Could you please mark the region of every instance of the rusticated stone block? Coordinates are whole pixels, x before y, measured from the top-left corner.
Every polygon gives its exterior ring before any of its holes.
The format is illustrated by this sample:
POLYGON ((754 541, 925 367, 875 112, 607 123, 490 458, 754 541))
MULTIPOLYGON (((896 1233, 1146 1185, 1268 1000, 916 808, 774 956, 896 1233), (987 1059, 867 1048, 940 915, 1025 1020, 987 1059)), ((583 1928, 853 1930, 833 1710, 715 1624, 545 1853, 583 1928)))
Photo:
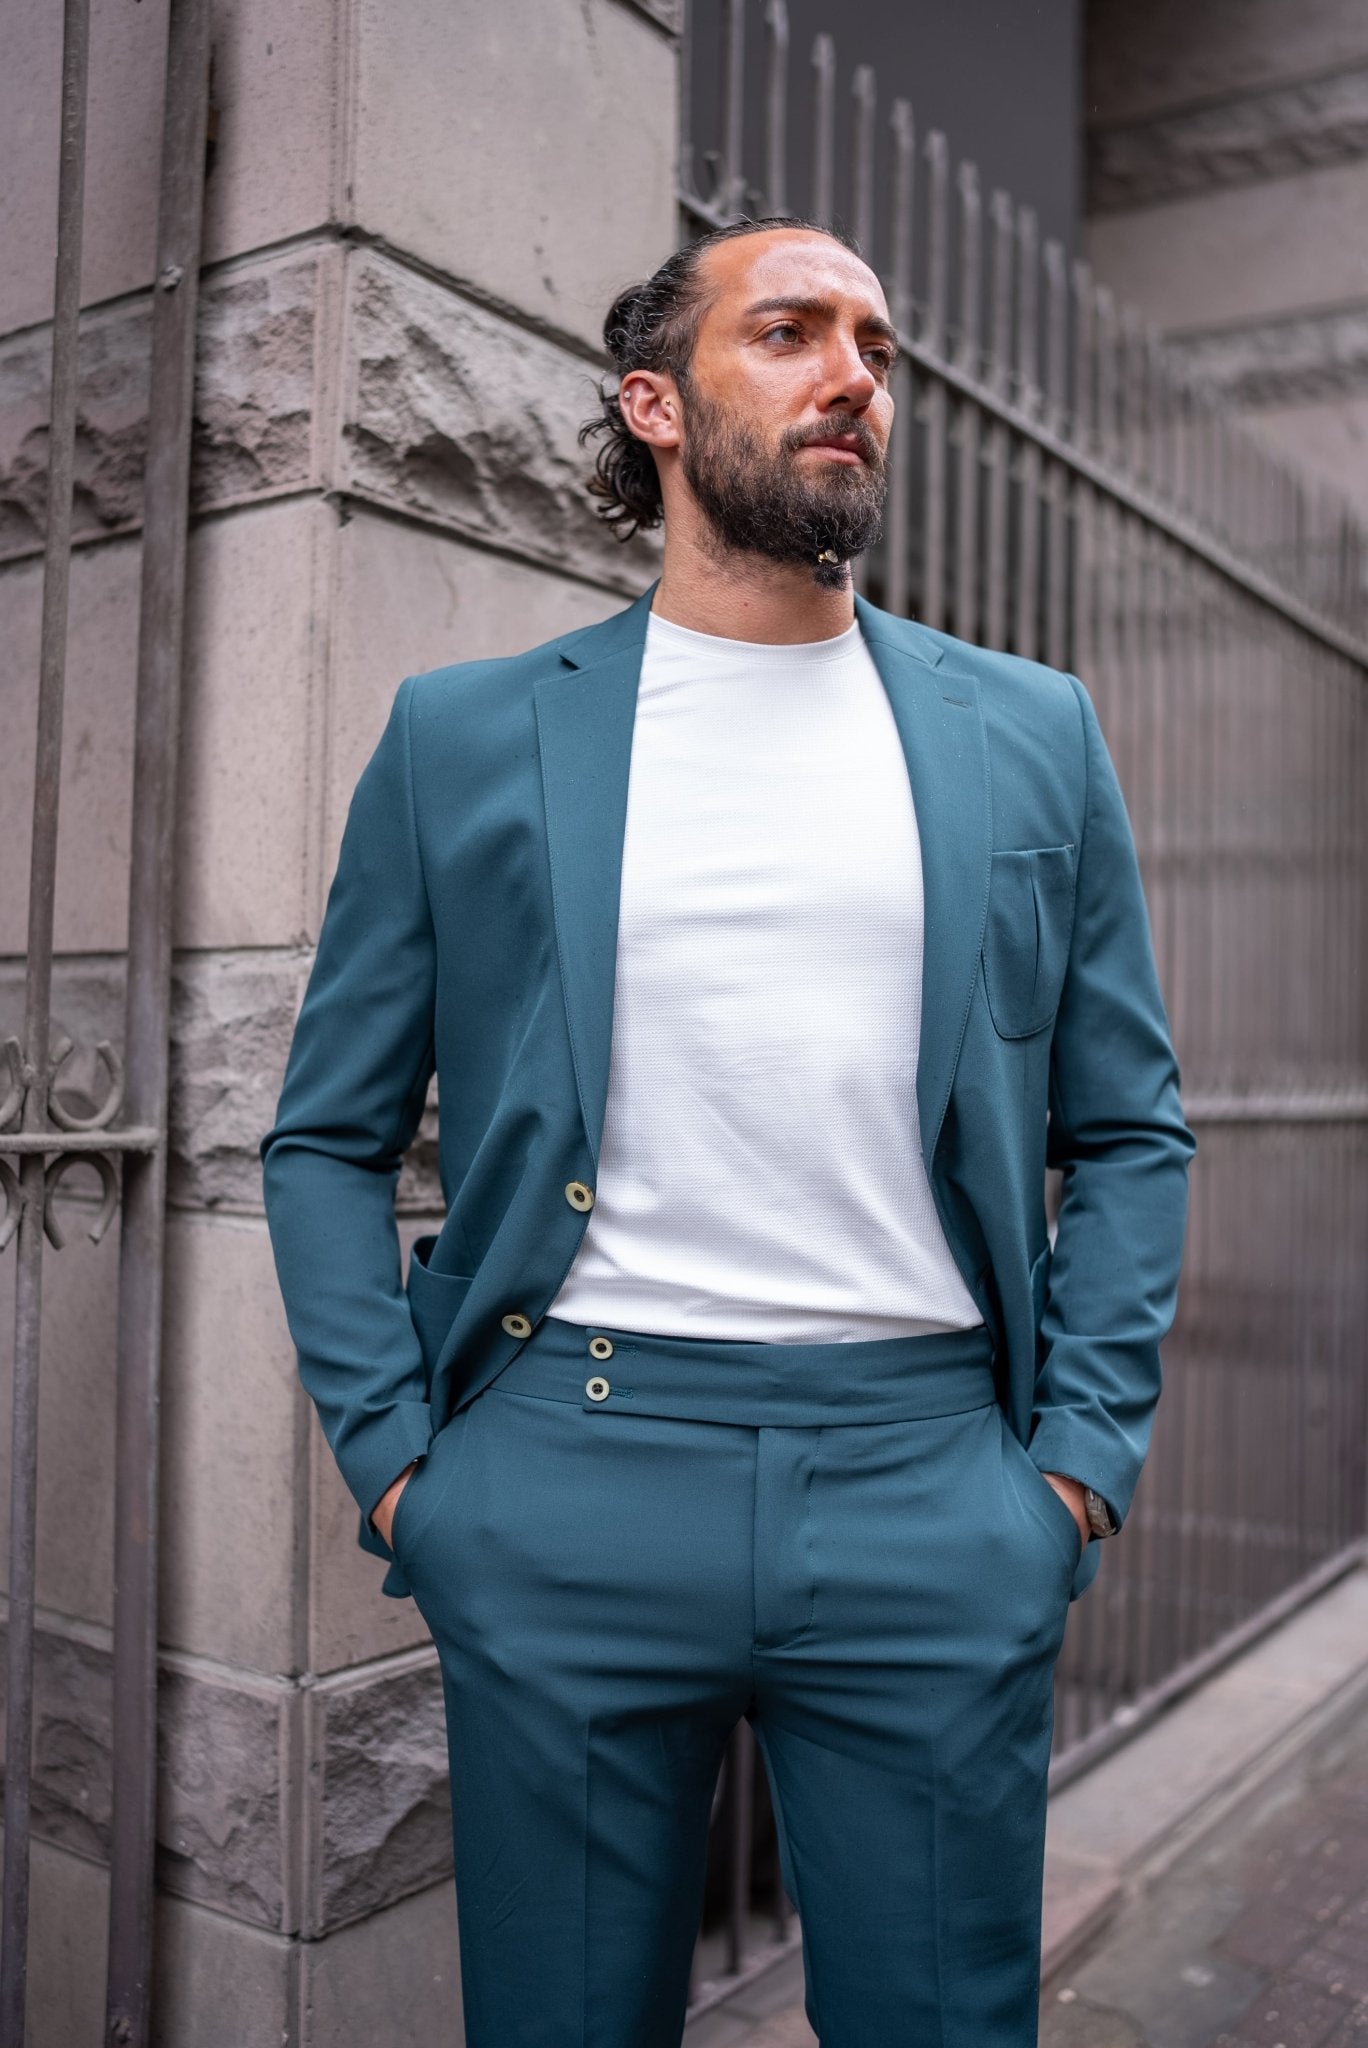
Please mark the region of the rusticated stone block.
POLYGON ((1087 199, 1090 212, 1148 205, 1216 186, 1246 184, 1368 154, 1368 63, 1345 70, 1199 106, 1185 107, 1148 121, 1094 130, 1088 138, 1087 199))
POLYGON ((330 1927, 366 1916, 401 1895, 449 1876, 452 1861, 450 1795, 440 1676, 432 1653, 418 1652, 395 1664, 379 1683, 372 1675, 327 1681, 311 1689, 310 1710, 319 1718, 318 1748, 322 1758, 321 1860, 316 1903, 322 1925, 330 1927))
MULTIPOLYGON (((291 1037, 313 958, 307 949, 179 955, 172 970, 169 1196, 174 1207, 261 1209, 259 1144, 274 1115, 291 1037)), ((62 1071, 62 1098, 74 1109, 88 1108, 103 1097, 107 1085, 92 1050, 102 1037, 122 1048, 123 962, 99 957, 58 961, 54 981, 53 1038, 65 1032, 77 1045, 62 1071)), ((436 1082, 401 1174, 397 1205, 407 1213, 430 1215, 443 1209, 438 1172, 436 1082)), ((22 1035, 23 999, 22 963, 0 961, 0 1037, 22 1035)))
MULTIPOLYGON (((292 1033, 313 957, 309 951, 185 955, 178 961, 173 984, 170 1194, 179 1205, 260 1209, 261 1201, 259 1143, 272 1123, 292 1033)), ((403 1167, 397 1199, 400 1209, 429 1213, 442 1208, 437 1155, 435 1079, 420 1128, 403 1167)))
MULTIPOLYGON (((159 1682, 158 1872, 163 1886, 261 1925, 281 1926, 284 1905, 281 1849, 284 1793, 280 1777, 281 1725, 293 1688, 265 1681, 244 1685, 214 1681, 201 1672, 163 1667, 159 1682)), ((46 1841, 91 1859, 107 1860, 112 1793, 111 1676, 109 1644, 103 1631, 66 1631, 40 1626, 35 1635, 33 1830, 46 1841)))
MULTIPOLYGON (((656 571, 659 548, 647 537, 622 546, 595 515, 585 488, 593 456, 575 442, 580 422, 596 409, 594 365, 374 250, 346 248, 331 238, 206 279, 198 312, 191 508, 202 513, 309 487, 344 490, 634 595, 656 571), (329 311, 345 289, 352 294, 354 321, 345 362, 329 311), (340 427, 335 421, 334 390, 340 381, 346 394, 340 427)), ((74 519, 78 539, 126 533, 140 524, 150 338, 149 299, 143 296, 89 313, 82 319, 74 519)), ((45 327, 0 342, 0 561, 40 551, 45 511, 51 339, 45 327)))
POLYGON ((655 546, 642 538, 623 546, 594 515, 585 488, 593 454, 576 446, 578 426, 597 409, 595 368, 587 362, 373 250, 354 256, 350 284, 354 384, 345 401, 343 479, 346 489, 483 540, 495 541, 625 589, 639 590, 654 570, 655 546))
MULTIPOLYGON (((195 415, 191 491, 193 509, 202 510, 304 484, 312 474, 319 324, 318 303, 326 265, 341 265, 336 246, 324 244, 206 281, 200 300, 197 327, 195 415)), ((151 330, 150 299, 145 295, 86 313, 80 330, 74 531, 80 539, 130 529, 141 521, 151 330)), ((41 549, 45 517, 51 358, 50 329, 28 329, 0 344, 0 559, 41 549)))
MULTIPOLYGON (((158 1883, 162 1889, 259 1928, 319 1935, 441 1881, 451 1873, 450 1805, 441 1683, 434 1651, 425 1647, 312 1684, 233 1673, 176 1655, 163 1657, 158 1684, 159 1758, 157 1824, 158 1883), (310 1868, 296 1875, 294 1845, 305 1836, 314 1846, 310 1868), (316 1806, 305 1822, 303 1802, 316 1806)), ((35 1639, 34 1833, 45 1842, 98 1863, 108 1858, 112 1778, 110 1647, 107 1631, 40 1624, 35 1639)))
POLYGON ((159 1683, 158 1880, 162 1887, 258 1925, 279 1928, 293 1920, 284 1888, 287 1803, 303 1789, 282 1783, 283 1719, 290 1710, 294 1688, 285 1685, 213 1683, 202 1671, 163 1667, 159 1683))
POLYGON ((273 492, 308 479, 312 465, 320 328, 319 297, 328 267, 337 267, 337 252, 326 246, 215 278, 206 294, 198 324, 192 506, 197 508, 273 492))
MULTIPOLYGON (((77 536, 125 527, 140 518, 151 322, 145 301, 92 312, 81 321, 73 521, 77 536)), ((42 549, 45 519, 52 340, 49 328, 26 331, 0 345, 0 557, 27 554, 42 549)))
POLYGON ((112 1686, 108 1651, 94 1641, 40 1631, 35 1647, 33 1831, 88 1858, 107 1856, 112 1794, 112 1686))
POLYGON ((271 1124, 294 1023, 302 998, 312 955, 292 949, 285 952, 185 955, 177 963, 173 981, 169 1194, 179 1206, 259 1208, 261 1198, 258 1144, 271 1124))

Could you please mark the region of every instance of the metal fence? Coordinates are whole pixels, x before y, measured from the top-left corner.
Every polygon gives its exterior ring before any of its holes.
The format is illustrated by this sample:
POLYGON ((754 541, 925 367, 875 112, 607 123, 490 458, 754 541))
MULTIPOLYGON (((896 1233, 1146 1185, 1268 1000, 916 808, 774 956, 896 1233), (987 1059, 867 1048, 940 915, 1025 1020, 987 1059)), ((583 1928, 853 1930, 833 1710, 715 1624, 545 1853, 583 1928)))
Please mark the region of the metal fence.
POLYGON ((72 1173, 95 1172, 100 1202, 88 1235, 98 1242, 121 1209, 116 1403, 112 1751, 106 2039, 111 2048, 146 2048, 150 2015, 156 1762, 157 1453, 169 1013, 171 842, 175 803, 193 366, 208 102, 209 0, 171 0, 144 491, 124 1057, 105 1041, 93 1049, 108 1085, 98 1105, 81 1098, 67 1082, 75 1047, 67 1038, 50 1047, 54 917, 77 408, 77 364, 89 47, 89 0, 65 0, 47 510, 23 1037, 0 1046, 0 1250, 17 1240, 9 1527, 0 2042, 22 2048, 26 2024, 33 1730, 37 1437, 44 1247, 65 1244, 55 1199, 72 1173))
POLYGON ((1297 475, 1237 423, 1163 342, 1054 242, 1040 246, 1034 214, 997 190, 984 203, 973 164, 954 166, 945 134, 920 131, 906 98, 885 105, 869 65, 842 77, 832 37, 791 50, 784 1, 722 0, 686 46, 680 202, 684 237, 743 214, 791 212, 844 227, 882 277, 902 345, 885 535, 860 575, 872 599, 965 639, 1074 671, 1092 693, 1128 799, 1191 1122, 1200 1138, 1178 1320, 1165 1349, 1165 1393, 1132 1513, 1091 1592, 1072 1610, 1057 1673, 1054 1782, 1076 1771, 1280 1614, 1363 1556, 1368 1482, 1368 993, 1363 974, 1368 905, 1368 537, 1333 493, 1297 475), (718 135, 693 133, 689 85, 701 77, 718 86, 718 135))

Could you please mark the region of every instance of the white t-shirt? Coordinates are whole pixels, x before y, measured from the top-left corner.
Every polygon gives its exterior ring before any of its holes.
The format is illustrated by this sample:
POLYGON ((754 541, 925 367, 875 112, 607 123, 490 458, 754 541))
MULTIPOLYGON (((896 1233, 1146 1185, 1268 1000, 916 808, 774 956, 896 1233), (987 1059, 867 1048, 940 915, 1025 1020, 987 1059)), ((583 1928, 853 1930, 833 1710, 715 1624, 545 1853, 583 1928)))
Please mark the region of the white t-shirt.
POLYGON ((911 791, 893 711, 857 624, 833 639, 795 645, 757 644, 698 633, 651 615, 637 697, 623 855, 609 1080, 594 1204, 580 1248, 549 1313, 576 1323, 691 1337, 794 1342, 848 1341, 971 1327, 983 1320, 952 1260, 921 1158, 916 1090, 923 951, 923 876, 911 791))

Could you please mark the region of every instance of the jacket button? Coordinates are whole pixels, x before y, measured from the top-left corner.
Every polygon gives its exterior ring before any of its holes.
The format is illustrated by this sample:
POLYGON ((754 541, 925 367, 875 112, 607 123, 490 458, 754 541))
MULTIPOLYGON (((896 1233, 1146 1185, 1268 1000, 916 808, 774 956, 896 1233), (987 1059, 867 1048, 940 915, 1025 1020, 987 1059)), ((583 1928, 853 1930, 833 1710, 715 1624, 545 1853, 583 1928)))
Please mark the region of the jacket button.
POLYGON ((501 1327, 510 1336, 520 1339, 525 1338, 531 1334, 532 1326, 530 1320, 523 1314, 513 1311, 502 1318, 501 1327))
POLYGON ((594 1191, 582 1181, 573 1180, 566 1185, 564 1192, 568 1203, 578 1211, 586 1212, 593 1207, 594 1199, 594 1191))
POLYGON ((603 1401, 609 1396, 611 1389, 608 1381, 600 1377, 594 1377, 587 1382, 585 1391, 589 1399, 597 1403, 603 1401))
POLYGON ((590 1339, 588 1348, 591 1356, 597 1359, 603 1360, 612 1356, 614 1348, 610 1339, 603 1336, 596 1336, 590 1339))

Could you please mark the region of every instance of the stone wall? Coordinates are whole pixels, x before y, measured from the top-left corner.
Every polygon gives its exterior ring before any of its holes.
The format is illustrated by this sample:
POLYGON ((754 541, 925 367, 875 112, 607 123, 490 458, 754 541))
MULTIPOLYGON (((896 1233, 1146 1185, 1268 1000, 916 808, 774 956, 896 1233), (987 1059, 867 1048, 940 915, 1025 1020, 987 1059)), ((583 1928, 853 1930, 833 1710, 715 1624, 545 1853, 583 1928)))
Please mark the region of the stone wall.
POLYGON ((1362 0, 1162 0, 1138 8, 1125 0, 1089 0, 1086 29, 1088 134, 1087 252, 1098 277, 1145 312, 1296 467, 1318 474, 1368 512, 1368 28, 1362 0))
MULTIPOLYGON (((355 1547, 356 1515, 297 1380, 261 1212, 256 1144, 270 1117, 351 789, 403 675, 444 661, 510 651, 611 612, 654 573, 651 547, 619 548, 590 514, 574 429, 593 404, 599 320, 615 287, 654 266, 673 244, 677 48, 672 0, 383 0, 220 0, 215 19, 214 123, 198 348, 177 897, 163 1443, 157 2040, 172 2048, 330 2047, 460 2038, 442 1715, 434 1656, 415 1608, 379 1595, 383 1565, 355 1547)), ((121 1036, 143 432, 166 0, 94 0, 79 433, 54 1023, 82 1041, 121 1036)), ((101 2037, 109 1753, 115 1231, 96 1249, 75 1229, 47 1261, 40 1457, 39 1596, 31 2048, 77 2048, 101 2037)), ((0 1037, 20 1026, 40 597, 61 9, 30 7, 9 37, 0 89, 0 605, 7 654, 0 776, 0 1037)), ((400 1187, 403 1235, 432 1227, 437 1187, 429 1117, 400 1187)), ((0 1259, 0 1329, 10 1329, 13 1260, 0 1259)))

